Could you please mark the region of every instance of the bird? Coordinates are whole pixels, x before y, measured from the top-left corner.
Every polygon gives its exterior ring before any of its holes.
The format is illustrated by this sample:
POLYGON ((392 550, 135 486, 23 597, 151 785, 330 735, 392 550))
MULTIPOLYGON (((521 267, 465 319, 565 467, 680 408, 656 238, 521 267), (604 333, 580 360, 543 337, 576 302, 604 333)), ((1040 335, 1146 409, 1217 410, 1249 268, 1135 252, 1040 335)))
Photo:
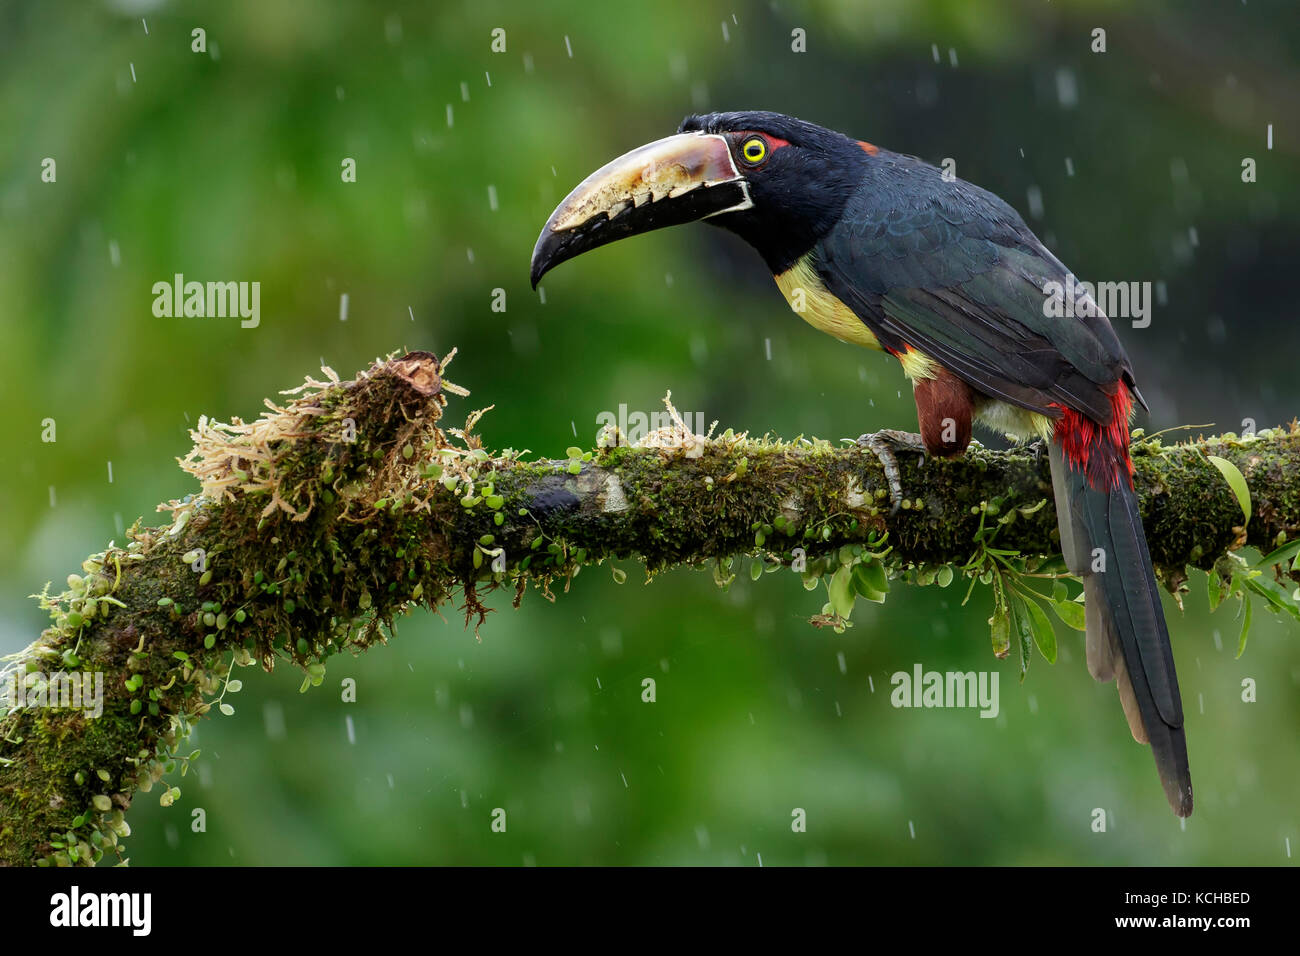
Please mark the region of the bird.
POLYGON ((858 440, 881 456, 897 503, 897 469, 890 446, 950 459, 966 452, 975 422, 1019 441, 1039 440, 1047 447, 1063 558, 1084 586, 1086 666, 1097 681, 1115 681, 1132 737, 1150 746, 1168 803, 1179 818, 1191 815, 1193 800, 1182 707, 1171 644, 1140 514, 1129 447, 1134 403, 1146 408, 1127 355, 1103 310, 1003 199, 932 164, 793 117, 762 110, 688 115, 676 133, 632 150, 593 172, 560 202, 541 230, 529 266, 532 287, 557 265, 607 243, 668 226, 702 221, 737 234, 759 253, 796 315, 839 340, 894 355, 913 387, 920 436, 886 429, 858 440), (1071 301, 1060 308, 1061 289, 1070 289, 1071 301))

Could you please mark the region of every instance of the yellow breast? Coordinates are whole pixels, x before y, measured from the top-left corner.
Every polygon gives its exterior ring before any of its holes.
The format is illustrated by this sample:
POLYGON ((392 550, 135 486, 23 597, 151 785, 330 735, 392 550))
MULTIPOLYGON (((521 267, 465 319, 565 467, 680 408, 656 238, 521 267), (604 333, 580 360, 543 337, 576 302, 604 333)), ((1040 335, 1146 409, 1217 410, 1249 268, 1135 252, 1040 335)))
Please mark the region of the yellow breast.
MULTIPOLYGON (((811 264, 809 256, 805 256, 785 272, 774 277, 778 286, 793 310, 815 328, 847 343, 882 350, 879 341, 863 321, 844 303, 827 289, 811 264)), ((910 347, 899 356, 906 375, 912 379, 934 377, 934 363, 928 356, 910 347)))
POLYGON ((828 291, 806 256, 785 272, 775 277, 777 284, 793 310, 812 326, 844 342, 880 350, 881 346, 873 333, 841 300, 828 291))

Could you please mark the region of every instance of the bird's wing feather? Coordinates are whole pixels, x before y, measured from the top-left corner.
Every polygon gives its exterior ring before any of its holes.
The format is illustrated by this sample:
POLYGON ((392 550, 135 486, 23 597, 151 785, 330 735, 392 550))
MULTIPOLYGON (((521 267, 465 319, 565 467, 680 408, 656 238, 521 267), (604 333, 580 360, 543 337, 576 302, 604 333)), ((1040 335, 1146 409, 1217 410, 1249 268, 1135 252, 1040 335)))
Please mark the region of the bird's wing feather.
POLYGON ((1108 393, 1120 379, 1132 382, 1130 364, 1105 316, 1048 316, 1044 284, 1067 281, 1067 270, 1036 238, 1012 208, 992 194, 962 181, 944 182, 938 170, 914 159, 892 155, 872 164, 837 226, 815 247, 813 265, 828 288, 866 323, 885 346, 898 352, 907 346, 920 350, 959 376, 980 392, 1042 414, 1059 416, 1059 406, 1075 409, 1102 423, 1113 413, 1108 393))

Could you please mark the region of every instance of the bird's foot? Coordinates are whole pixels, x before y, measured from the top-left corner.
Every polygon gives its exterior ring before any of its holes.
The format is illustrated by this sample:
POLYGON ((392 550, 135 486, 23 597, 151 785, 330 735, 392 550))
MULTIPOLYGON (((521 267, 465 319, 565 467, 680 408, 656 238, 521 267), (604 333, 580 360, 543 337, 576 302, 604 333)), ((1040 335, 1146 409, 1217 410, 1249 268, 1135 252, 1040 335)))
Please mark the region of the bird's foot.
POLYGON ((1046 442, 1041 438, 1037 438, 1025 445, 1026 449, 1033 453, 1035 461, 1039 460, 1042 454, 1046 449, 1046 442))
POLYGON ((902 497, 901 477, 895 451, 901 451, 918 453, 924 456, 927 452, 922 438, 919 434, 890 429, 883 429, 876 432, 862 435, 857 440, 857 444, 870 450, 880 462, 884 471, 891 501, 891 513, 897 513, 900 508, 902 497))

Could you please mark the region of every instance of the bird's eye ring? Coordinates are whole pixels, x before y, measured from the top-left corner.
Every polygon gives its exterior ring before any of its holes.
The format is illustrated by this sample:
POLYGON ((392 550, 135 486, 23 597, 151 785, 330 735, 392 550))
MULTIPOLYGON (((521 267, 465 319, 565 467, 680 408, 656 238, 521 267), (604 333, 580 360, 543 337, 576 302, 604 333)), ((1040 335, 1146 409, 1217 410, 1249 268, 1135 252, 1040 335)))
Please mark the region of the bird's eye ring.
POLYGON ((761 137, 753 136, 746 140, 741 147, 741 155, 745 162, 755 165, 763 161, 767 155, 767 144, 761 137))

